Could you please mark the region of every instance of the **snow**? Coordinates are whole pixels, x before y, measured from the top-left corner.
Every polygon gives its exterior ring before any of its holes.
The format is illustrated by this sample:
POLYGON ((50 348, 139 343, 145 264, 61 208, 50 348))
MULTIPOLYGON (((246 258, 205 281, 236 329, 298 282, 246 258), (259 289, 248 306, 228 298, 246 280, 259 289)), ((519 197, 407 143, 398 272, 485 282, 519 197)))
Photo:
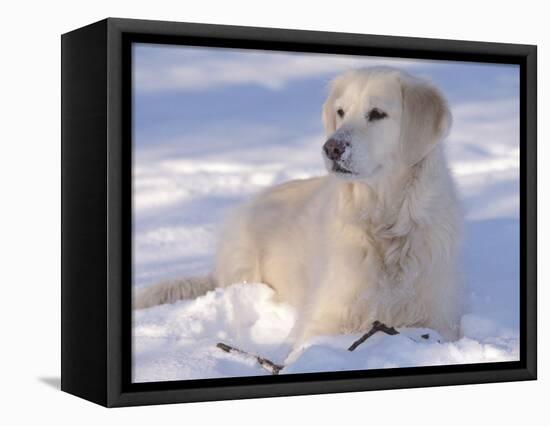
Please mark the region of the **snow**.
MULTIPOLYGON (((261 356, 279 364, 284 364, 292 349, 287 339, 296 318, 296 312, 289 305, 273 302, 274 290, 263 284, 241 283, 222 289, 218 289, 194 300, 184 300, 171 305, 164 305, 134 312, 134 381, 139 382, 261 375, 270 374, 254 360, 240 355, 221 351, 215 344, 222 342, 261 356)), ((455 342, 444 342, 435 330, 416 328, 397 329, 401 334, 391 336, 377 332, 352 352, 346 350, 361 334, 322 336, 313 339, 291 357, 293 362, 287 363, 281 374, 455 364, 518 360, 517 333, 500 325, 491 319, 473 314, 465 314, 462 319, 463 338, 455 342)))
MULTIPOLYGON (((485 91, 460 89, 443 79, 438 83, 449 96, 455 123, 446 144, 451 169, 458 187, 466 219, 463 255, 466 305, 461 324, 462 339, 445 343, 434 330, 408 328, 393 336, 377 333, 351 353, 346 349, 361 335, 318 336, 290 356, 282 374, 519 360, 519 143, 518 96, 494 86, 510 79, 490 76, 485 91)), ((319 149, 324 139, 317 109, 298 113, 308 118, 307 125, 281 126, 272 114, 269 119, 212 120, 199 128, 186 128, 187 123, 168 121, 158 128, 137 126, 134 165, 134 289, 139 289, 166 278, 206 274, 211 269, 218 229, 228 211, 264 188, 289 180, 325 174, 319 149)), ((220 350, 215 344, 222 342, 282 364, 292 351, 287 339, 297 314, 292 307, 274 301, 272 289, 261 283, 236 283, 225 289, 218 289, 196 299, 135 311, 133 321, 133 380, 137 382, 263 375, 271 374, 252 359, 220 350)), ((147 87, 142 98, 137 97, 137 111, 145 103, 166 103, 166 97, 151 98, 152 87, 147 87)), ((319 108, 323 93, 323 85, 314 88, 319 97, 311 108, 319 108)), ((438 75, 438 67, 422 67, 423 74, 438 75)), ((264 89, 274 97, 279 96, 274 87, 264 89)), ((289 101, 283 97, 279 101, 281 111, 289 101)), ((334 61, 327 68, 333 76, 334 61)))

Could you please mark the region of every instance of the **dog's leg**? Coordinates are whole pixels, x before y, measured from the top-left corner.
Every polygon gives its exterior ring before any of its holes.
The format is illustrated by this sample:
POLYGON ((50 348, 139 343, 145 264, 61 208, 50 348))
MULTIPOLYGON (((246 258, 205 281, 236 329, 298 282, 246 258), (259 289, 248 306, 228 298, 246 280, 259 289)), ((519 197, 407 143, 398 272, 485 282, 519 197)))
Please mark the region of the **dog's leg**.
POLYGON ((133 306, 134 309, 141 309, 163 304, 172 303, 182 299, 196 298, 217 287, 215 280, 210 276, 204 277, 193 277, 166 281, 155 284, 143 290, 136 295, 133 306))
MULTIPOLYGON (((341 333, 341 322, 342 314, 340 309, 327 309, 321 310, 315 305, 312 310, 305 309, 302 313, 290 334, 289 341, 292 346, 292 350, 284 364, 293 362, 297 356, 313 337, 327 335, 333 335, 341 333)), ((339 306, 335 303, 334 308, 339 306)))

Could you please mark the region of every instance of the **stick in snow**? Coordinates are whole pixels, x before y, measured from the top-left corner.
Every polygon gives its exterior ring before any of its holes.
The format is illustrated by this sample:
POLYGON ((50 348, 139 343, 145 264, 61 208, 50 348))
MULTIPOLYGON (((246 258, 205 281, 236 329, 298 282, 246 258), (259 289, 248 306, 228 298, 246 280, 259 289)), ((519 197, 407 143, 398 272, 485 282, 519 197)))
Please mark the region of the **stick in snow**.
POLYGON ((386 325, 376 320, 373 324, 372 328, 359 339, 352 344, 348 349, 348 351, 353 351, 370 337, 379 331, 383 332, 389 335, 395 335, 400 333, 394 328, 386 326, 386 325))
POLYGON ((265 369, 274 375, 278 375, 280 371, 285 367, 282 365, 276 364, 270 360, 259 356, 231 346, 223 343, 219 343, 215 346, 228 353, 237 353, 246 357, 254 359, 265 369))

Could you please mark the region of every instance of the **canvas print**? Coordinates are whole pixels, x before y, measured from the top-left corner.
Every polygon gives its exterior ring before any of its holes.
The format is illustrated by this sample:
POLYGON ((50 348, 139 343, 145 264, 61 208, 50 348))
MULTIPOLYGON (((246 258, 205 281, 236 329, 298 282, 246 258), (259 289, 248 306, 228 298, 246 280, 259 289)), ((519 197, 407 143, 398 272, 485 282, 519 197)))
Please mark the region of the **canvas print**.
POLYGON ((132 281, 132 382, 150 382, 514 361, 519 360, 519 150, 519 66, 498 64, 134 43, 132 47, 132 281))

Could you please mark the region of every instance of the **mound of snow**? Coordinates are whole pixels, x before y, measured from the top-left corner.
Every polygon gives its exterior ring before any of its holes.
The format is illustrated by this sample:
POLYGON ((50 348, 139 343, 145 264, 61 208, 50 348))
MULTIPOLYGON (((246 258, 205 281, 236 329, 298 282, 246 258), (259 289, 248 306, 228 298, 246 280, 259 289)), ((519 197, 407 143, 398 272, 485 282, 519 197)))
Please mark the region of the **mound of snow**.
MULTIPOLYGON (((216 347, 216 343, 225 343, 282 364, 291 351, 288 337, 297 316, 289 305, 274 302, 274 291, 264 284, 237 284, 224 289, 218 289, 196 299, 141 310, 134 312, 134 381, 139 382, 264 375, 270 374, 252 358, 225 352, 216 347)), ((416 328, 399 329, 400 334, 391 336, 378 332, 351 353, 347 349, 361 334, 316 337, 306 344, 283 369, 281 374, 438 365, 518 360, 519 338, 511 330, 501 329, 492 320, 471 314, 462 318, 462 332, 464 337, 455 342, 443 342, 435 330, 416 328)))
POLYGON ((224 289, 218 289, 194 300, 186 300, 170 305, 163 305, 144 310, 139 310, 134 313, 134 382, 257 375, 266 372, 252 360, 226 353, 215 347, 217 343, 222 342, 258 353, 270 359, 283 359, 289 349, 284 343, 294 323, 294 311, 288 306, 272 302, 273 292, 267 285, 245 284, 238 284, 224 289))

